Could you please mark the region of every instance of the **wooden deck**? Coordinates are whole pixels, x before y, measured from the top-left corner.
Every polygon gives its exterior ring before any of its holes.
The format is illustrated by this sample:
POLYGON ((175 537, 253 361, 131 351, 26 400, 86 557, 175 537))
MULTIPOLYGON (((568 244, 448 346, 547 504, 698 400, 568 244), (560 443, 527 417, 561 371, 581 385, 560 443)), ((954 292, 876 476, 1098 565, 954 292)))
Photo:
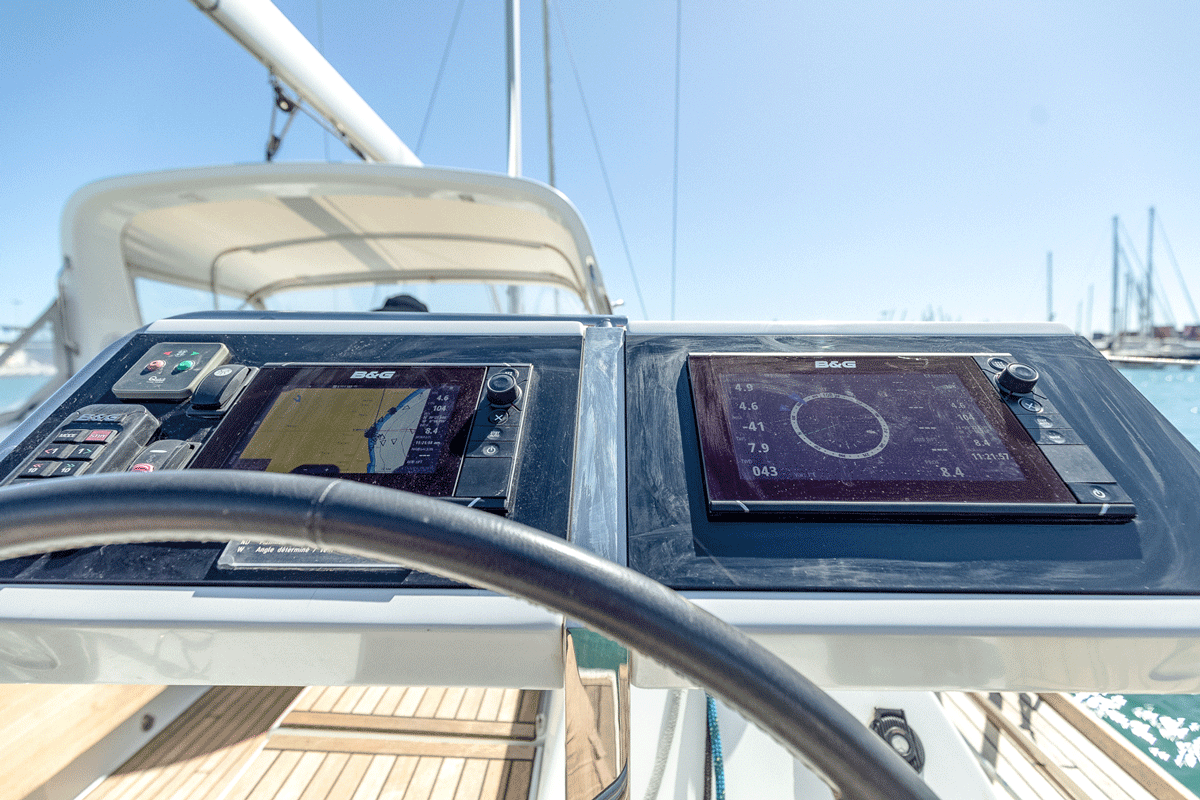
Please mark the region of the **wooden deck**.
POLYGON ((943 693, 939 695, 947 715, 979 758, 1000 797, 1028 800, 1194 800, 1195 796, 1165 771, 1065 695, 1007 693, 943 693))
MULTIPOLYGON (((539 746, 539 692, 508 689, 416 687, 220 687, 211 689, 124 764, 101 779, 84 796, 89 800, 370 800, 527 800, 533 786, 539 746)), ((1197 800, 1186 788, 1065 695, 941 693, 942 706, 990 775, 998 797, 1016 800, 1197 800)), ((139 717, 142 705, 163 687, 25 687, 0 693, 0 743, 7 745, 0 769, 0 800, 49 797, 40 783, 120 723, 121 715, 139 717), (55 726, 34 723, 53 717, 55 726)), ((585 703, 593 709, 596 726, 580 739, 575 761, 568 742, 568 771, 577 781, 605 783, 616 767, 615 752, 628 747, 627 732, 617 732, 611 712, 614 702, 612 683, 589 676, 568 688, 568 702, 585 703)))
POLYGON ((355 800, 527 800, 535 761, 539 692, 505 689, 405 687, 311 687, 305 688, 215 687, 128 762, 95 786, 87 800, 192 800, 315 800, 319 798, 355 800))
POLYGON ((0 800, 19 800, 26 797, 52 776, 63 770, 163 691, 163 686, 14 685, 0 687, 0 754, 0 800), (46 720, 53 720, 53 725, 45 725, 46 720))

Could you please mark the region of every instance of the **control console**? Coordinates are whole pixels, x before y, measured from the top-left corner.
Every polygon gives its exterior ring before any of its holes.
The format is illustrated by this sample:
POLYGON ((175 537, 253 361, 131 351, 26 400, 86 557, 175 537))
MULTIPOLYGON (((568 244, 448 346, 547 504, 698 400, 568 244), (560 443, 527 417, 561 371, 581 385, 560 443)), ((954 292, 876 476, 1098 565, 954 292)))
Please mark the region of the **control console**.
MULTIPOLYGON (((0 463, 0 485, 12 488, 48 481, 79 480, 83 492, 89 476, 106 473, 198 469, 274 472, 337 478, 411 492, 511 518, 560 537, 567 537, 572 470, 545 470, 542 463, 570 464, 574 449, 583 325, 574 321, 549 321, 536 325, 505 320, 482 322, 434 315, 406 322, 375 314, 247 316, 221 313, 159 322, 136 334, 75 378, 34 418, 0 463)), ((251 540, 189 546, 137 545, 74 553, 54 559, 0 562, 0 580, 99 583, 365 584, 448 585, 445 580, 368 560, 301 548, 284 549, 251 540)), ((147 502, 170 502, 166 497, 148 497, 147 502)))
POLYGON ((58 426, 7 480, 21 482, 113 471, 148 471, 183 467, 282 472, 336 477, 424 494, 503 513, 511 490, 533 370, 530 364, 266 364, 261 367, 225 364, 231 354, 223 343, 172 342, 153 345, 113 384, 112 393, 130 404, 87 405, 58 426), (161 421, 136 400, 170 403, 198 421, 188 441, 157 437, 161 421))
MULTIPOLYGON (((772 643, 784 657, 828 686, 976 687, 1198 690, 1200 683, 1179 657, 1195 644, 1195 599, 1200 592, 1200 455, 1092 345, 1059 325, 847 323, 657 323, 626 320, 214 312, 158 322, 128 337, 70 381, 10 437, 0 461, 0 494, 18 500, 50 482, 99 493, 101 472, 207 469, 325 476, 405 490, 499 514, 633 568, 772 643)), ((178 681, 180 674, 205 682, 373 683, 395 681, 398 661, 413 684, 437 682, 444 674, 420 671, 431 651, 482 673, 520 663, 522 681, 558 680, 538 671, 562 656, 561 620, 423 573, 340 555, 249 540, 94 547, 0 562, 0 614, 19 622, 22 646, 51 648, 41 663, 67 665, 41 673, 0 657, 0 674, 28 681, 178 681), (473 651, 503 658, 462 659, 464 636, 473 651), (206 630, 204 639, 178 639, 186 630, 206 630), (248 650, 297 658, 247 657, 248 650)), ((634 660, 635 681, 673 680, 634 660)), ((162 508, 173 500, 165 491, 144 499, 162 508)))

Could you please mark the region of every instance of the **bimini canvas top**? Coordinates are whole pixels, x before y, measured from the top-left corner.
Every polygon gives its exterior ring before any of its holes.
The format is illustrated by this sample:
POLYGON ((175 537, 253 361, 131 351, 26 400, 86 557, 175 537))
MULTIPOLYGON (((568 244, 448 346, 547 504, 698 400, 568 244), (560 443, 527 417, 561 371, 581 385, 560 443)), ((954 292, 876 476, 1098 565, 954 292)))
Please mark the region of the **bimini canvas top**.
POLYGON ((274 163, 190 169, 109 179, 85 186, 70 199, 63 214, 62 237, 65 265, 61 283, 69 329, 84 351, 98 352, 99 347, 140 324, 132 287, 133 278, 142 277, 235 297, 255 306, 275 292, 293 288, 367 283, 454 282, 549 285, 573 292, 590 313, 612 313, 585 227, 571 203, 550 187, 528 180, 493 174, 387 164, 302 164, 274 163), (86 322, 70 324, 78 311, 86 322))

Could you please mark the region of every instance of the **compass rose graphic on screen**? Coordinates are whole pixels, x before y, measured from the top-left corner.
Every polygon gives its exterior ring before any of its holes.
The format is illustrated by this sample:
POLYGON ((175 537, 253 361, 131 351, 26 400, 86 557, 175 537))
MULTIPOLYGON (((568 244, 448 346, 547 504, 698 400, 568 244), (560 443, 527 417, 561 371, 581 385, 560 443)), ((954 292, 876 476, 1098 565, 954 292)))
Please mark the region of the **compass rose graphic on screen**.
POLYGON ((806 445, 828 456, 844 459, 864 459, 877 455, 887 446, 891 432, 886 421, 873 407, 851 396, 830 392, 821 392, 801 398, 791 409, 790 420, 793 430, 806 445))

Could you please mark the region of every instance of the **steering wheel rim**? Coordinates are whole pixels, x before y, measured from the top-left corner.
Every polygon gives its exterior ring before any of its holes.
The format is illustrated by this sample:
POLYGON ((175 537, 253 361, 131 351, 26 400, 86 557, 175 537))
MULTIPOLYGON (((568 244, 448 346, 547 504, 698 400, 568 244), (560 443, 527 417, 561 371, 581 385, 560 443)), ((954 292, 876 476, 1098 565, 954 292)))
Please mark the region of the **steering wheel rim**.
POLYGON ((529 601, 573 618, 702 685, 770 734, 849 800, 873 798, 935 799, 936 795, 902 758, 819 688, 746 635, 649 578, 511 520, 418 495, 336 479, 240 471, 188 470, 145 474, 117 474, 34 482, 0 491, 0 559, 108 544, 147 542, 223 541, 246 538, 334 550, 396 563, 529 601), (170 496, 171 503, 145 503, 146 496, 170 496))

